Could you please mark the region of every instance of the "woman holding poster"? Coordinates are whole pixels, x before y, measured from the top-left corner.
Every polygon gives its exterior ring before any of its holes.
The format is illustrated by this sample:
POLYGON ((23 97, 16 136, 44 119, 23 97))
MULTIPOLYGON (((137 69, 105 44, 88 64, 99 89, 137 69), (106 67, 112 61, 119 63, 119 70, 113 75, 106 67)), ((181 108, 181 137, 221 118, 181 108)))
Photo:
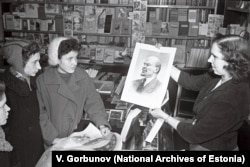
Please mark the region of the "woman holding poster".
POLYGON ((163 112, 162 110, 157 108, 150 111, 153 116, 157 118, 161 118, 178 132, 183 139, 190 143, 190 150, 238 150, 237 141, 237 132, 243 123, 247 119, 249 112, 249 103, 250 99, 248 79, 250 70, 250 50, 247 41, 238 36, 229 36, 217 36, 212 43, 211 51, 211 55, 208 60, 212 67, 213 73, 219 77, 214 77, 209 73, 197 76, 193 76, 181 71, 173 66, 171 73, 171 77, 179 84, 185 88, 196 91, 200 91, 194 105, 193 110, 195 117, 192 123, 184 123, 163 112))

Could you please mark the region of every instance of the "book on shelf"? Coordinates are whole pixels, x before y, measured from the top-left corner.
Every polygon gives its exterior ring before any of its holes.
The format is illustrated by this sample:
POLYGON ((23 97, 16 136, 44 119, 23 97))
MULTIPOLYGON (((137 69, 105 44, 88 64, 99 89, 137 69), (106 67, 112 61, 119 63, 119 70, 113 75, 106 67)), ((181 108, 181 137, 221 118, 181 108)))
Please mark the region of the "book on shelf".
POLYGON ((44 6, 45 15, 46 14, 61 14, 62 12, 62 5, 58 4, 45 3, 44 6))
POLYGON ((224 15, 213 14, 209 14, 208 17, 208 31, 207 36, 212 37, 216 36, 214 35, 217 34, 219 31, 219 27, 223 27, 224 15))
POLYGON ((103 62, 106 63, 114 63, 114 49, 111 47, 107 46, 105 49, 104 55, 104 59, 103 62))
POLYGON ((25 7, 25 17, 30 18, 38 18, 38 10, 39 4, 26 3, 24 7, 25 7))
POLYGON ((74 12, 71 13, 72 15, 73 28, 73 32, 83 32, 83 19, 79 12, 74 11, 74 12))
POLYGON ((169 36, 174 36, 172 37, 178 36, 179 30, 179 22, 169 22, 169 36))
POLYGON ((160 34, 164 35, 168 35, 169 33, 169 23, 167 22, 161 22, 161 30, 160 34))
POLYGON ((104 33, 105 22, 106 16, 106 9, 104 8, 98 7, 97 10, 97 32, 100 33, 104 33))
POLYGON ((173 8, 169 9, 169 22, 178 22, 178 9, 176 8, 173 8))
POLYGON ((86 33, 96 33, 97 31, 97 19, 96 10, 96 6, 87 6, 89 5, 85 6, 85 15, 83 23, 83 31, 86 33))
POLYGON ((180 8, 178 10, 178 19, 179 23, 181 21, 188 21, 188 9, 184 9, 180 8))
POLYGON ((130 35, 131 34, 132 26, 132 21, 128 19, 122 19, 121 24, 121 35, 130 35))
POLYGON ((111 4, 118 4, 120 2, 117 0, 108 0, 108 3, 111 4))
POLYGON ((199 20, 198 16, 199 12, 198 9, 189 9, 188 12, 188 22, 191 23, 198 23, 199 22, 198 18, 199 20))
POLYGON ((111 34, 116 35, 120 35, 121 33, 122 21, 123 20, 119 18, 115 18, 114 17, 113 22, 111 26, 111 34))
POLYGON ((99 62, 103 62, 104 58, 105 47, 107 46, 104 45, 97 45, 96 50, 96 58, 95 59, 97 63, 99 62))
POLYGON ((102 94, 111 94, 114 88, 114 82, 112 81, 96 80, 94 80, 94 83, 97 91, 102 94))
POLYGON ((208 63, 207 61, 209 57, 209 49, 205 48, 191 48, 191 49, 186 65, 186 67, 194 67, 198 68, 198 67, 202 68, 206 68, 208 67, 208 63))
POLYGON ((29 19, 28 26, 28 30, 36 31, 37 29, 37 25, 36 27, 37 21, 37 19, 29 19))
POLYGON ((55 31, 56 29, 56 23, 55 19, 48 19, 47 21, 48 27, 48 31, 55 31))
POLYGON ((89 45, 90 53, 90 60, 95 61, 96 57, 96 45, 89 45))
POLYGON ((156 20, 156 11, 154 10, 150 10, 149 13, 149 22, 154 22, 152 21, 156 20))
POLYGON ((152 35, 152 22, 146 22, 146 29, 145 34, 148 35, 152 35))
POLYGON ((109 2, 109 0, 100 0, 100 3, 103 4, 108 4, 109 2))
POLYGON ((79 12, 79 13, 83 20, 84 16, 84 10, 85 10, 84 6, 80 5, 74 5, 74 10, 75 12, 79 12))
POLYGON ((115 7, 115 18, 120 18, 127 19, 128 16, 127 11, 128 13, 127 7, 119 6, 120 7, 115 7))
POLYGON ((159 20, 154 20, 152 23, 152 34, 159 35, 161 32, 161 26, 162 22, 159 20))
POLYGON ((62 8, 62 14, 69 12, 73 12, 74 10, 74 5, 73 4, 69 4, 65 5, 63 3, 62 8))
POLYGON ((25 8, 23 3, 12 3, 10 7, 11 9, 11 13, 14 15, 16 15, 20 17, 25 17, 25 8))
POLYGON ((13 29, 16 30, 22 30, 22 19, 18 16, 14 16, 13 19, 14 26, 13 29))
POLYGON ((124 63, 124 55, 123 57, 122 53, 124 50, 124 48, 122 47, 114 47, 114 63, 124 63))
POLYGON ((68 12, 63 14, 64 15, 63 20, 63 24, 64 30, 63 28, 64 34, 64 36, 72 37, 73 35, 73 22, 71 12, 68 12))
POLYGON ((105 19, 104 32, 105 33, 110 33, 111 31, 112 19, 113 15, 106 15, 105 19))
POLYGON ((86 3, 94 4, 95 2, 95 0, 86 0, 86 3))
POLYGON ((197 23, 189 23, 188 36, 198 36, 199 32, 199 24, 197 23))
POLYGON ((181 36, 188 36, 189 28, 189 23, 186 21, 180 21, 179 24, 179 28, 178 35, 181 36))
POLYGON ((174 44, 176 45, 171 45, 171 47, 175 47, 176 48, 176 52, 174 60, 174 64, 185 64, 186 50, 186 45, 174 44))
POLYGON ((57 15, 54 17, 55 23, 55 31, 62 34, 64 32, 64 28, 63 23, 64 25, 63 20, 63 16, 57 15))
POLYGON ((5 19, 4 24, 5 29, 14 29, 14 23, 13 19, 14 21, 14 16, 12 14, 8 13, 4 13, 3 17, 4 15, 4 21, 5 19))
POLYGON ((46 20, 40 20, 40 31, 48 31, 48 21, 46 20))
POLYGON ((87 45, 84 44, 82 45, 81 46, 79 53, 78 59, 85 59, 90 60, 90 47, 87 45))
POLYGON ((208 24, 206 23, 199 23, 199 27, 198 30, 199 28, 198 34, 204 36, 206 36, 208 33, 208 24))

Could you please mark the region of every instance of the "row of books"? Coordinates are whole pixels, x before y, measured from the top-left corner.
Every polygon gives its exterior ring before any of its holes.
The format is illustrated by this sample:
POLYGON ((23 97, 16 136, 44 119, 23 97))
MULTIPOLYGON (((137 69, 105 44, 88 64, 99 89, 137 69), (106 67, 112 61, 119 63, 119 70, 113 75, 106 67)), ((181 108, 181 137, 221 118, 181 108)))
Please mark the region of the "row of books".
POLYGON ((171 37, 184 36, 196 36, 201 35, 199 32, 199 24, 195 23, 183 22, 185 21, 177 22, 162 22, 158 20, 154 20, 156 21, 146 23, 146 35, 167 35, 171 37))
POLYGON ((187 67, 206 68, 207 68, 209 64, 208 61, 208 59, 210 55, 210 49, 206 48, 192 48, 190 54, 189 53, 187 61, 185 65, 187 67))
POLYGON ((163 22, 159 20, 155 20, 151 22, 147 22, 146 25, 146 30, 145 34, 148 35, 167 35, 172 37, 183 36, 206 36, 213 37, 217 32, 218 34, 220 29, 223 25, 224 16, 222 15, 217 15, 209 14, 207 23, 198 23, 185 21, 173 22, 163 22))
POLYGON ((96 63, 124 63, 124 55, 122 55, 122 53, 124 50, 124 48, 122 47, 113 46, 103 45, 87 45, 83 44, 80 51, 78 59, 79 62, 89 63, 88 62, 92 61, 96 63))
POLYGON ((59 26, 56 21, 55 19, 37 19, 31 18, 29 19, 25 18, 21 18, 17 16, 8 13, 4 13, 3 15, 4 25, 4 29, 9 30, 15 30, 34 31, 47 31, 54 32, 59 28, 59 26), (57 29, 56 28, 57 26, 57 29))
POLYGON ((106 33, 116 35, 127 35, 131 34, 131 20, 128 19, 129 12, 131 12, 132 8, 122 7, 100 7, 88 5, 86 6, 72 5, 70 6, 66 5, 62 7, 62 5, 54 4, 45 4, 44 8, 42 7, 38 7, 38 4, 19 4, 12 6, 12 13, 4 13, 4 20, 6 29, 25 30, 37 30, 54 31, 58 28, 60 32, 64 30, 64 35, 68 36, 72 36, 74 32, 93 33, 106 33), (49 15, 54 19, 47 19, 49 14, 54 14, 53 16, 49 15), (42 24, 44 25, 40 27, 32 25, 42 24), (38 20, 34 20, 30 18, 38 18, 38 20), (63 12, 61 14, 61 8, 63 8, 63 12), (33 7, 31 9, 30 5, 33 7), (63 17, 58 17, 61 15, 63 17))
POLYGON ((180 5, 197 6, 201 6, 214 7, 216 2, 216 0, 148 0, 148 4, 151 5, 180 5))
POLYGON ((150 22, 151 22, 155 20, 160 20, 164 22, 171 22, 186 21, 194 23, 199 23, 197 22, 206 23, 208 20, 208 16, 212 11, 209 9, 195 9, 171 8, 147 8, 149 9, 147 12, 147 21, 150 22))

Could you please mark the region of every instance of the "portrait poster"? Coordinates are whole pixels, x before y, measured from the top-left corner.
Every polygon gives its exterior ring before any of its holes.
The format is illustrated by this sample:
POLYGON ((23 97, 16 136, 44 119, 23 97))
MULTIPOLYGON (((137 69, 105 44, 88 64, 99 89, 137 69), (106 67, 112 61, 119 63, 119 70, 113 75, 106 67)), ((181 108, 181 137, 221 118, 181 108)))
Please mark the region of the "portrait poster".
POLYGON ((131 103, 150 108, 160 108, 166 94, 170 76, 170 74, 176 51, 176 48, 172 47, 162 47, 158 48, 152 45, 140 43, 136 43, 136 44, 131 62, 128 72, 127 79, 126 79, 124 88, 122 93, 121 100, 131 103), (154 74, 155 78, 149 77, 150 71, 154 74), (158 62, 157 68, 151 63, 158 62))

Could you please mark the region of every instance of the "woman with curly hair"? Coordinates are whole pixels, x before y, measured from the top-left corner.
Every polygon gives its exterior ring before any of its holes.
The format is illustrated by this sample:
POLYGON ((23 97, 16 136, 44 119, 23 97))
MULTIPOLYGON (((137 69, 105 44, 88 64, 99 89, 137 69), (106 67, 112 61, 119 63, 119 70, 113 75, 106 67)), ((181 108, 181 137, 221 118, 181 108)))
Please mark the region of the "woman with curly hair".
POLYGON ((171 77, 183 87, 190 90, 199 91, 199 94, 195 102, 193 109, 195 116, 192 123, 187 123, 180 121, 164 112, 160 109, 154 109, 149 112, 155 117, 161 118, 176 130, 180 136, 190 144, 190 150, 238 150, 237 139, 238 130, 246 119, 249 113, 249 106, 250 98, 248 81, 250 68, 250 50, 247 41, 238 36, 223 36, 221 35, 214 39, 211 49, 211 55, 208 60, 212 67, 213 73, 218 77, 214 77, 210 72, 202 75, 192 75, 185 72, 181 71, 175 67, 172 68, 171 77))

